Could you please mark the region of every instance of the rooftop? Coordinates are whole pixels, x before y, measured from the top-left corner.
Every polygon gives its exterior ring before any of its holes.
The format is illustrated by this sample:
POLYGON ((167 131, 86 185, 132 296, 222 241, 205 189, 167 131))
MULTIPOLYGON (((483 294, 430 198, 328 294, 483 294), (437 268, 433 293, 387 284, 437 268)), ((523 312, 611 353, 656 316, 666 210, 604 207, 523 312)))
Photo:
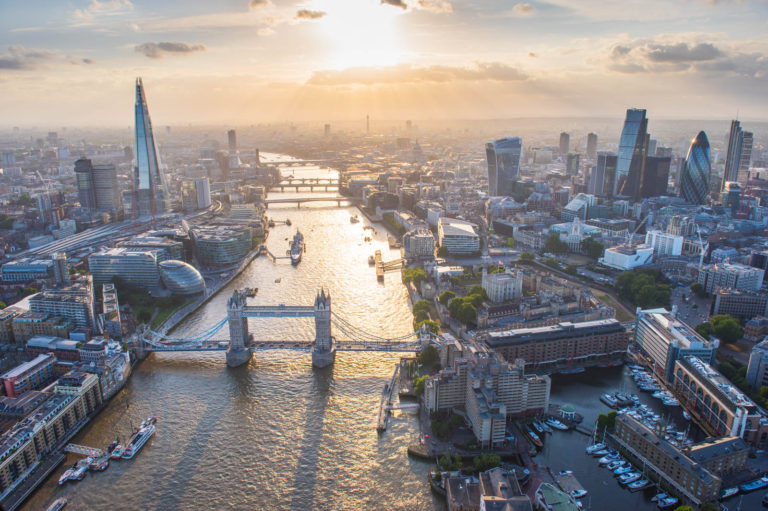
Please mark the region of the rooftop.
POLYGON ((755 403, 739 390, 726 378, 708 364, 693 356, 689 356, 679 360, 680 365, 687 369, 692 373, 701 375, 700 382, 705 386, 724 403, 730 403, 735 407, 756 407, 755 403))
POLYGON ((706 349, 711 347, 712 343, 701 336, 691 327, 675 318, 670 312, 665 309, 662 308, 658 309, 653 309, 643 310, 638 317, 638 325, 642 322, 649 324, 670 343, 675 343, 684 349, 706 349))
POLYGON ((52 364, 57 359, 51 354, 41 354, 34 359, 28 362, 26 362, 10 370, 1 376, 0 377, 4 380, 13 379, 11 378, 21 379, 37 371, 42 367, 48 364, 52 364))
POLYGON ((577 323, 563 322, 555 325, 531 328, 522 328, 499 331, 492 331, 485 334, 489 343, 502 342, 521 342, 530 340, 545 339, 550 340, 565 337, 571 337, 575 335, 587 335, 592 330, 601 332, 607 330, 613 330, 617 331, 625 329, 618 320, 611 318, 577 323))
POLYGON ((477 236, 475 229, 476 225, 462 220, 440 217, 438 220, 439 225, 444 235, 451 236, 477 236))
POLYGON ((700 463, 726 455, 738 452, 749 450, 747 443, 741 437, 722 437, 718 438, 711 438, 697 444, 691 446, 689 453, 690 458, 700 463))

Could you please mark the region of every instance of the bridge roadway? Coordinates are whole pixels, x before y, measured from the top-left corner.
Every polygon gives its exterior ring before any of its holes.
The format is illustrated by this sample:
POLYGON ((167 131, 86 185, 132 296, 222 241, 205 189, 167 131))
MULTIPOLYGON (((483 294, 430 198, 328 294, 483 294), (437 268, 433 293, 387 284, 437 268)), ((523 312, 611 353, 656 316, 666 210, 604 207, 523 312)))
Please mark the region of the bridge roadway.
MULTIPOLYGON (((362 352, 367 351, 400 352, 417 352, 421 347, 419 342, 404 343, 400 342, 369 342, 336 340, 336 351, 362 352)), ((170 345, 166 348, 149 345, 144 349, 149 352, 193 352, 216 351, 226 351, 229 346, 229 340, 207 340, 198 345, 170 345)), ((249 344, 248 349, 253 352, 257 351, 276 350, 310 351, 315 341, 255 341, 249 344)))
POLYGON ((336 196, 332 197, 316 197, 294 198, 268 199, 264 201, 265 207, 267 207, 271 204, 286 204, 295 203, 300 206, 301 203, 310 202, 336 202, 338 206, 340 203, 345 201, 351 203, 358 203, 362 200, 360 198, 340 196, 336 196))

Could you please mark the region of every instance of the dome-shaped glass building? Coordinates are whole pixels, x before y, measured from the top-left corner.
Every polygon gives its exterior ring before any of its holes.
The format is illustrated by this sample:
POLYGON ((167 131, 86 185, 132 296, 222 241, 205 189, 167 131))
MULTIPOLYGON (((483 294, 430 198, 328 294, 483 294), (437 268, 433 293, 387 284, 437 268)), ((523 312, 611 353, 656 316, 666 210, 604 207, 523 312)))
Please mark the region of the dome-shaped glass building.
POLYGON ((176 260, 167 260, 159 263, 160 274, 162 281, 169 291, 174 294, 187 295, 197 294, 205 291, 205 282, 199 271, 192 266, 182 261, 176 260))
POLYGON ((710 145, 707 137, 704 131, 700 131, 697 136, 693 139, 682 169, 681 176, 680 191, 681 197, 689 203, 694 204, 704 204, 709 193, 711 169, 710 150, 710 145))

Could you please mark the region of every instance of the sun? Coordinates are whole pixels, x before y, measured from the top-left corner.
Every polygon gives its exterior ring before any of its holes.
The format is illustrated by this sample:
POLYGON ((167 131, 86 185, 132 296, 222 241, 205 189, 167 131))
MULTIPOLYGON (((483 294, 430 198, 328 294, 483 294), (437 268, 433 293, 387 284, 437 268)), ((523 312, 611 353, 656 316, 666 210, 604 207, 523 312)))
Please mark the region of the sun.
POLYGON ((333 54, 329 56, 330 67, 336 69, 369 66, 390 66, 398 63, 401 55, 398 33, 398 20, 403 11, 395 7, 381 4, 380 0, 318 0, 311 5, 327 13, 321 20, 326 35, 331 43, 333 54))

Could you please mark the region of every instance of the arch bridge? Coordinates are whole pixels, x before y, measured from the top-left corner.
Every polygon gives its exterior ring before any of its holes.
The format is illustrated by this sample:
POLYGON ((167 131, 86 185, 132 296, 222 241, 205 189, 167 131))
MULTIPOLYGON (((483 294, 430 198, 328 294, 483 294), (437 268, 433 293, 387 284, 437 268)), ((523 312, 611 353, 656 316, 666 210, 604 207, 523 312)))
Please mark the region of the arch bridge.
POLYGON ((331 295, 322 290, 316 294, 314 305, 247 305, 245 291, 235 289, 227 304, 227 316, 209 328, 190 337, 176 338, 149 330, 140 338, 146 351, 155 352, 225 351, 227 364, 233 368, 248 362, 255 351, 285 349, 311 352, 313 366, 322 368, 334 363, 336 351, 364 351, 417 352, 427 345, 441 343, 442 339, 424 327, 419 331, 392 338, 387 338, 366 332, 331 311, 331 295), (249 331, 248 321, 250 317, 259 318, 315 318, 315 340, 293 340, 257 341, 249 331), (216 339, 217 333, 229 324, 229 339, 216 339), (344 336, 337 338, 334 334, 334 329, 344 336))

